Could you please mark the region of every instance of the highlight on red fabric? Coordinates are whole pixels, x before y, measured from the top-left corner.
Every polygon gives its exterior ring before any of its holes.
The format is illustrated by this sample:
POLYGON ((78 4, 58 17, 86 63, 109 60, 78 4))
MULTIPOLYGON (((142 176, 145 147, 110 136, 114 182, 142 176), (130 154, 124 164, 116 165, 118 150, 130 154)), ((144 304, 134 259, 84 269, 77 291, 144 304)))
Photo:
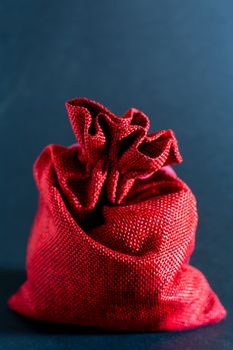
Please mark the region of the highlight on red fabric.
POLYGON ((202 273, 188 263, 194 248, 197 219, 196 199, 190 189, 176 174, 171 166, 182 161, 175 136, 172 130, 160 131, 148 134, 149 120, 145 114, 133 107, 125 113, 123 117, 118 117, 100 104, 85 98, 78 98, 67 102, 66 106, 71 124, 78 143, 69 147, 50 145, 45 148, 34 164, 34 176, 39 192, 39 205, 32 229, 28 245, 26 266, 27 270, 27 280, 9 300, 10 308, 23 315, 36 319, 59 323, 65 323, 106 328, 116 330, 135 331, 182 330, 217 322, 226 316, 226 312, 202 273))

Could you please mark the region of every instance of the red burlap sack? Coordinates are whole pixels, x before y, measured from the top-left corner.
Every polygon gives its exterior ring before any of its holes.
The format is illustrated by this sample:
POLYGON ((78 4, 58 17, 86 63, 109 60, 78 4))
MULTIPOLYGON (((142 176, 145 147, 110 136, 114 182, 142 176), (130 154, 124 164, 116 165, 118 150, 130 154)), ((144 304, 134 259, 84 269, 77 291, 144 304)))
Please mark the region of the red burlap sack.
POLYGON ((181 330, 217 322, 225 316, 226 312, 201 272, 189 265, 189 260, 194 248, 197 219, 196 200, 190 189, 175 173, 169 165, 181 162, 181 157, 174 134, 171 130, 161 131, 148 135, 149 120, 143 113, 135 109, 130 109, 121 119, 96 102, 81 98, 70 101, 65 105, 78 143, 70 147, 50 145, 44 149, 34 165, 34 174, 40 195, 39 206, 30 237, 27 255, 27 279, 16 294, 10 298, 9 304, 12 309, 25 316, 47 321, 101 327, 117 330, 138 331, 181 330))

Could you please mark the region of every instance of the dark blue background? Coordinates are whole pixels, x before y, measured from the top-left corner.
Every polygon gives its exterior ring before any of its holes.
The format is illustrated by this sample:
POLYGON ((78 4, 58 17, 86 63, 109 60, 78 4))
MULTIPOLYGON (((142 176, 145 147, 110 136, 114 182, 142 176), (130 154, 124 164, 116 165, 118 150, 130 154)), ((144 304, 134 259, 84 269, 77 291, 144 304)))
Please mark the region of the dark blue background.
POLYGON ((232 150, 233 144, 233 2, 229 0, 123 0, 116 0, 19 1, 9 0, 1 3, 0 40, 1 49, 0 66, 0 117, 1 135, 0 139, 1 159, 0 184, 1 201, 0 236, 0 349, 120 349, 210 349, 233 349, 232 318, 233 280, 232 276, 233 178, 232 150), (32 323, 10 312, 6 306, 6 299, 19 285, 24 278, 24 265, 27 240, 37 203, 37 193, 32 176, 32 164, 43 147, 49 143, 71 144, 75 140, 64 109, 64 101, 76 96, 85 96, 101 102, 118 114, 123 114, 131 105, 141 109, 151 117, 153 130, 172 128, 177 136, 184 162, 175 168, 179 175, 190 185, 197 197, 200 218, 198 228, 196 249, 191 262, 204 272, 228 311, 228 318, 220 324, 196 330, 177 333, 135 334, 112 334, 82 329, 74 330, 61 327, 47 327, 42 324, 32 323))

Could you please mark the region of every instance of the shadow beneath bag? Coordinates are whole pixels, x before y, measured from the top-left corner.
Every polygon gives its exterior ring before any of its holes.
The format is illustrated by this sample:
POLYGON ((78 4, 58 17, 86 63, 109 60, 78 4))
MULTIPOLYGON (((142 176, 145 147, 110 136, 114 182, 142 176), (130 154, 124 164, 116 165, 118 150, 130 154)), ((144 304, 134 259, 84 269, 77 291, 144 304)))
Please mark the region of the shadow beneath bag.
POLYGON ((53 324, 46 322, 38 321, 34 320, 21 316, 10 310, 7 304, 8 299, 12 294, 16 292, 20 285, 25 281, 26 277, 25 273, 23 271, 6 269, 1 268, 0 271, 0 334, 28 334, 26 333, 34 334, 42 333, 55 334, 109 334, 114 333, 109 331, 96 329, 97 328, 83 327, 75 325, 69 325, 53 324))

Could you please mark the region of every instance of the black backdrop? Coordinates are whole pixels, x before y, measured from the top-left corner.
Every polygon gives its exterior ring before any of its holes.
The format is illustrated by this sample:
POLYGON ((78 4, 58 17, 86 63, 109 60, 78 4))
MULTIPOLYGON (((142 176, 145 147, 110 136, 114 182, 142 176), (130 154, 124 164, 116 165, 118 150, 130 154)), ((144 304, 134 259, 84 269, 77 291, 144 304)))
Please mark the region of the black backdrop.
POLYGON ((94 1, 89 0, 49 1, 10 0, 0 3, 1 18, 0 25, 0 94, 1 156, 0 187, 1 191, 0 230, 0 349, 69 349, 75 347, 82 349, 112 348, 157 349, 233 349, 232 321, 232 229, 233 225, 232 204, 233 166, 232 159, 233 137, 233 39, 233 4, 231 0, 156 0, 94 1), (131 105, 141 109, 150 116, 152 123, 151 130, 172 128, 177 136, 184 162, 176 168, 177 172, 190 186, 197 196, 200 220, 198 228, 196 249, 191 262, 204 272, 228 311, 228 318, 220 324, 187 332, 125 335, 50 327, 31 323, 10 312, 6 306, 6 299, 19 285, 24 278, 24 269, 27 239, 37 204, 37 193, 32 176, 32 164, 43 147, 50 143, 69 145, 75 141, 65 112, 64 101, 76 96, 85 96, 101 102, 118 114, 123 114, 131 105))

